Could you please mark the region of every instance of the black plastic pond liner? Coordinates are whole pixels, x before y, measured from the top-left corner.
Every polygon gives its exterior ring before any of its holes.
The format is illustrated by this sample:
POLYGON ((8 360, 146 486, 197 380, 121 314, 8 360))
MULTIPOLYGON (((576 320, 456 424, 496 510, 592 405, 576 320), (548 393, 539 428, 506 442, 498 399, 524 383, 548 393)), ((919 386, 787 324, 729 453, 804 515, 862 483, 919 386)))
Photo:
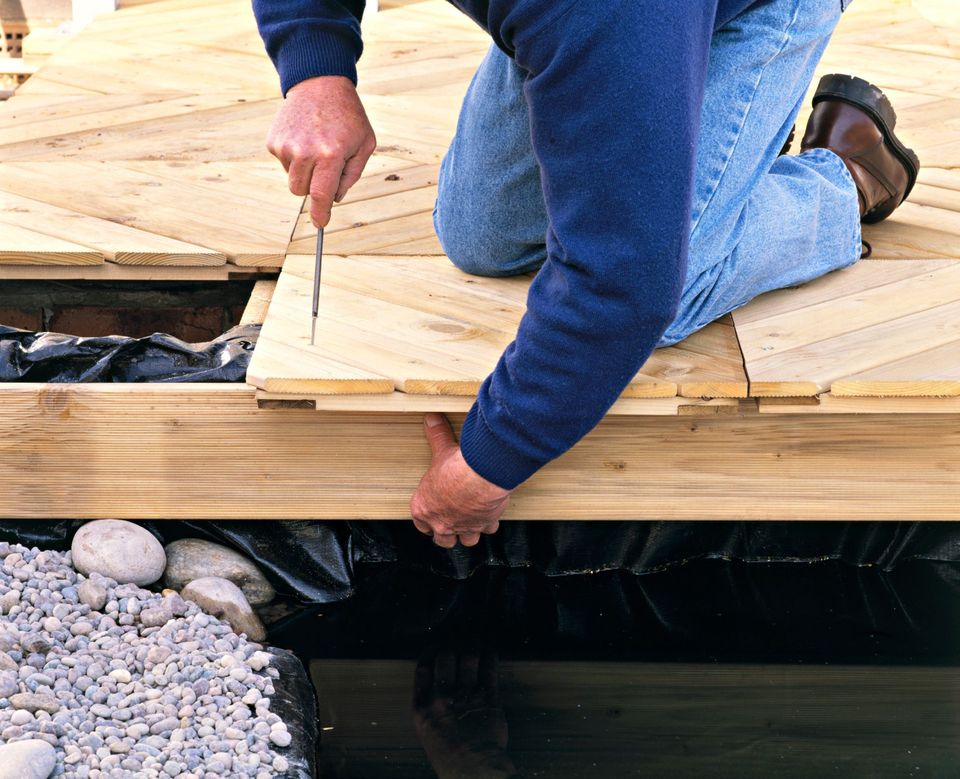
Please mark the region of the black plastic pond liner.
POLYGON ((918 560, 903 564, 890 572, 831 561, 812 563, 747 563, 714 559, 696 561, 642 577, 615 570, 580 576, 546 577, 528 569, 485 568, 466 580, 455 580, 399 564, 358 565, 355 596, 341 603, 310 607, 271 626, 272 640, 309 658, 416 658, 432 648, 492 649, 516 660, 636 660, 658 662, 841 663, 956 665, 960 658, 960 564, 918 560))
MULTIPOLYGON (((668 570, 693 560, 710 559, 754 563, 777 562, 809 563, 828 560, 891 571, 910 561, 960 562, 960 522, 713 522, 666 521, 604 522, 574 521, 503 522, 497 535, 483 537, 478 547, 443 550, 414 529, 409 521, 326 522, 295 520, 173 520, 141 522, 165 544, 182 537, 203 538, 230 546, 254 560, 281 594, 309 603, 332 603, 354 595, 357 565, 400 564, 412 570, 461 581, 485 569, 530 569, 552 578, 612 570, 642 575, 668 570)), ((0 520, 0 540, 65 550, 82 521, 75 520, 0 520)))
POLYGON ((271 710, 283 719, 292 738, 289 747, 279 751, 288 759, 289 768, 286 772, 276 775, 288 779, 312 779, 317 776, 316 767, 316 752, 320 737, 314 689, 301 660, 291 651, 274 647, 267 647, 274 657, 271 663, 281 674, 274 682, 275 693, 271 700, 271 710))
POLYGON ((0 325, 0 382, 40 382, 61 383, 108 382, 243 382, 261 325, 238 325, 212 341, 192 344, 159 332, 141 339, 122 336, 82 337, 46 332, 31 332, 0 325))

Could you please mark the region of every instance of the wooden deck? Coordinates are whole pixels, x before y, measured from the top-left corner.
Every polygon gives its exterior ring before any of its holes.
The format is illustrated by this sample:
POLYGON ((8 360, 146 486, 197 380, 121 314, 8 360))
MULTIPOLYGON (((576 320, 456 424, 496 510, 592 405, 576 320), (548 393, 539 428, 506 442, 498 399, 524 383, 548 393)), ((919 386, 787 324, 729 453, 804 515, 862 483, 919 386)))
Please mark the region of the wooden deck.
MULTIPOLYGON (((255 32, 246 1, 157 0, 101 19, 55 55, 0 111, 0 278, 211 279, 283 266, 275 290, 260 286, 251 305, 250 321, 265 321, 248 385, 0 385, 0 458, 5 478, 0 517, 347 518, 404 518, 409 497, 429 459, 418 412, 446 411, 457 425, 522 315, 528 279, 473 279, 450 267, 433 233, 431 218, 438 166, 454 127, 460 97, 487 44, 477 27, 438 0, 387 10, 369 21, 360 85, 380 143, 364 177, 332 214, 316 348, 309 345, 309 300, 315 232, 262 143, 277 101, 275 78, 255 32)), ((960 97, 960 19, 940 0, 856 0, 829 50, 821 70, 854 70, 889 91, 900 113, 899 130, 925 165, 914 195, 892 220, 866 230, 874 258, 799 288, 766 295, 677 346, 655 352, 596 431, 517 491, 509 519, 960 519, 960 97)))
MULTIPOLYGON (((960 395, 960 67, 953 30, 939 28, 907 3, 859 0, 848 13, 821 66, 821 72, 851 69, 887 89, 900 110, 899 132, 918 149, 924 167, 913 197, 887 222, 864 230, 874 249, 873 258, 802 287, 766 295, 676 347, 656 351, 625 391, 624 399, 663 399, 663 413, 678 413, 678 398, 821 397, 826 393, 861 399, 860 410, 869 411, 872 397, 941 398, 960 395)), ((358 401, 330 400, 330 396, 364 395, 367 410, 426 407, 429 403, 390 395, 472 397, 510 339, 523 312, 528 279, 476 279, 451 268, 433 237, 430 213, 435 195, 436 160, 446 147, 460 94, 478 53, 450 52, 426 42, 423 50, 445 55, 408 66, 417 77, 402 80, 392 69, 362 82, 381 141, 382 151, 350 200, 335 209, 325 242, 329 257, 321 298, 317 346, 309 345, 309 300, 315 232, 305 214, 301 214, 248 380, 272 398, 311 399, 321 408, 359 407, 358 401), (399 167, 395 154, 407 156, 406 167, 399 167)), ((472 35, 437 1, 408 8, 404 17, 451 30, 448 39, 472 35)), ((374 36, 370 48, 382 54, 396 44, 374 36)), ((636 413, 649 414, 657 403, 635 404, 636 413)), ((630 403, 619 403, 614 413, 630 413, 630 403)))

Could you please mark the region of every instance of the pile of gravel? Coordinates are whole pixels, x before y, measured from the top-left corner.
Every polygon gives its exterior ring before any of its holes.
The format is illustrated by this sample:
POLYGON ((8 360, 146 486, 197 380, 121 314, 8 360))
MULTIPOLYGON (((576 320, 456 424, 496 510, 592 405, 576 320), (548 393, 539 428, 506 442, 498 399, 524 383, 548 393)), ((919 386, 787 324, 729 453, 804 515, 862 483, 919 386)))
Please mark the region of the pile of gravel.
POLYGON ((288 759, 281 753, 292 739, 285 723, 269 707, 278 673, 262 646, 236 635, 228 624, 205 613, 173 591, 156 593, 92 573, 86 578, 74 570, 70 552, 42 551, 0 541, 0 779, 56 776, 103 779, 256 777, 266 779, 288 771, 288 759))

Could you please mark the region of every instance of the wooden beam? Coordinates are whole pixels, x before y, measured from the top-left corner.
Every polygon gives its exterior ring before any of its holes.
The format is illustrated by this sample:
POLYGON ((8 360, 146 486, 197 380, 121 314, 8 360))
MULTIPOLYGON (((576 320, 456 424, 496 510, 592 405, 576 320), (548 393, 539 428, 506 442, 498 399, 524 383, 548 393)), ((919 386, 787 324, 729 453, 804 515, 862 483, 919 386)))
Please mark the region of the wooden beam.
MULTIPOLYGON (((307 397, 258 390, 256 395, 258 404, 261 408, 279 409, 284 408, 309 408, 320 411, 330 411, 416 413, 434 412, 467 413, 475 401, 474 397, 447 395, 415 395, 396 391, 387 394, 323 395, 307 397)), ((749 411, 754 409, 756 401, 727 398, 704 400, 676 396, 669 398, 620 398, 607 413, 611 416, 658 416, 734 414, 741 410, 743 403, 749 411)))
MULTIPOLYGON (((5 518, 376 519, 406 518, 409 497, 430 461, 420 414, 323 412, 308 410, 258 410, 254 390, 244 385, 11 385, 0 386, 0 463, 4 476, 0 513, 5 518)), ((960 520, 960 437, 956 432, 956 415, 880 415, 852 415, 661 417, 608 418, 573 450, 543 470, 515 494, 507 516, 512 519, 915 520, 960 520)))
POLYGON ((276 280, 259 280, 255 284, 250 297, 241 317, 239 324, 262 324, 266 316, 276 285, 276 280))
POLYGON ((93 266, 70 266, 62 265, 36 266, 0 264, 0 281, 13 280, 57 281, 64 280, 110 281, 226 281, 235 278, 243 279, 268 274, 275 275, 278 268, 264 267, 242 267, 231 265, 223 265, 206 267, 121 265, 109 262, 93 266))

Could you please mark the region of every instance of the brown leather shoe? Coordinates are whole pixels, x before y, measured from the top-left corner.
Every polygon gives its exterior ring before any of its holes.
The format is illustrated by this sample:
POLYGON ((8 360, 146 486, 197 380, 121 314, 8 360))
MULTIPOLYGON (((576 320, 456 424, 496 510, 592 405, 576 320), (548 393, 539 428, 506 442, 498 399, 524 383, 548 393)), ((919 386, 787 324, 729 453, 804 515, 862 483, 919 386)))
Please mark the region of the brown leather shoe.
POLYGON ((791 129, 789 134, 779 154, 779 156, 787 155, 790 151, 793 142, 795 138, 796 130, 796 124, 791 129))
POLYGON ((861 219, 863 223, 875 223, 887 218, 908 196, 916 181, 920 165, 916 153, 901 143, 894 133, 896 115, 889 101, 880 89, 855 76, 834 74, 822 77, 813 99, 814 108, 801 143, 801 150, 824 147, 837 154, 848 168, 858 190, 861 219))

